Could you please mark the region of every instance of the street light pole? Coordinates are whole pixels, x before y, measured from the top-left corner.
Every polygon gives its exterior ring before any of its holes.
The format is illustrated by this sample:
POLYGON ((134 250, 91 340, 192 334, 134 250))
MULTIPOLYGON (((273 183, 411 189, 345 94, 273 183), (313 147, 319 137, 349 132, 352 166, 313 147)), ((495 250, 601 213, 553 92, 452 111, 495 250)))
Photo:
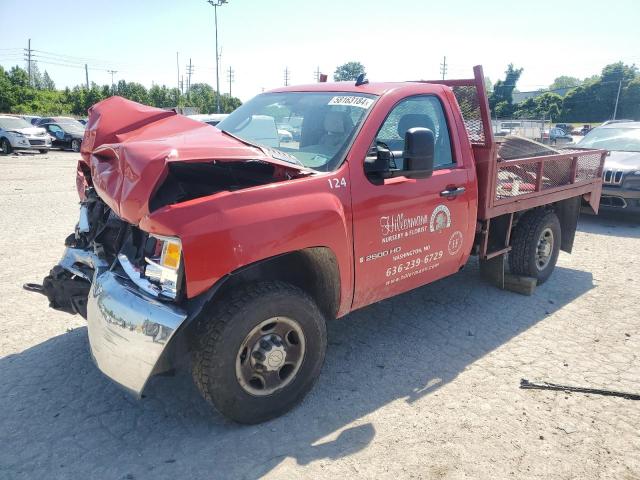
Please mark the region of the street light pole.
POLYGON ((207 0, 208 3, 214 7, 214 13, 215 35, 215 45, 216 53, 215 51, 216 69, 216 107, 217 113, 221 113, 220 104, 220 95, 219 72, 219 57, 218 38, 217 15, 217 7, 221 6, 224 4, 228 3, 228 0, 207 0))

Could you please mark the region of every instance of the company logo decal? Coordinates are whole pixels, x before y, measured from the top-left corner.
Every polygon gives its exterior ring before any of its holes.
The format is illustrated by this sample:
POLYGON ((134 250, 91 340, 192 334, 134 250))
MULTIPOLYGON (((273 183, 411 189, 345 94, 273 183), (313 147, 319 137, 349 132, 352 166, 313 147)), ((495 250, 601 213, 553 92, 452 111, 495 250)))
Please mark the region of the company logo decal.
POLYGON ((449 210, 447 206, 443 205, 440 205, 436 207, 431 215, 430 220, 429 226, 431 232, 435 232, 444 230, 446 228, 450 227, 451 223, 451 215, 449 210))

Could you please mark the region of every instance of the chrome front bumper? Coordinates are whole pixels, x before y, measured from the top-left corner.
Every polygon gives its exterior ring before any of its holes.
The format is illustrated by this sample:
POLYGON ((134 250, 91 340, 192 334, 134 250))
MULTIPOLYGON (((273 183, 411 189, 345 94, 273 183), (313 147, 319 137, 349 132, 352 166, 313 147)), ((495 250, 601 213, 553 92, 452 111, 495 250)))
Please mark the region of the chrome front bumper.
POLYGON ((143 293, 129 280, 107 270, 99 270, 95 273, 88 299, 87 310, 88 333, 92 356, 99 369, 110 378, 137 396, 140 396, 149 378, 156 373, 158 362, 174 334, 187 317, 187 313, 174 305, 161 302, 143 293))
POLYGON ((67 248, 59 265, 73 274, 91 282, 87 303, 88 334, 92 356, 99 369, 110 378, 135 395, 140 396, 149 378, 157 372, 159 361, 175 332, 187 317, 187 313, 175 305, 160 301, 145 293, 129 279, 110 270, 108 264, 89 251, 75 248, 67 248), (92 277, 82 265, 89 267, 94 272, 92 277))

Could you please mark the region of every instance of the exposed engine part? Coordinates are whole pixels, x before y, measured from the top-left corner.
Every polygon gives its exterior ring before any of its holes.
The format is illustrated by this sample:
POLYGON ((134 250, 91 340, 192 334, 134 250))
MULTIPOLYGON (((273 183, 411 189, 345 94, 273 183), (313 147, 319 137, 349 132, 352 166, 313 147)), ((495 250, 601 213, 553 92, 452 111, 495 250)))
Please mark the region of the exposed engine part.
POLYGON ((260 161, 245 161, 209 162, 205 163, 185 162, 180 163, 176 162, 169 164, 168 173, 166 178, 149 202, 149 208, 152 212, 164 206, 179 203, 206 196, 223 191, 232 191, 291 179, 291 173, 272 164, 260 161))
POLYGON ((57 265, 51 270, 49 275, 44 278, 42 286, 37 286, 33 284, 26 284, 24 289, 44 294, 49 300, 49 304, 51 308, 73 314, 77 313, 86 319, 87 315, 87 299, 91 283, 70 273, 61 266, 57 265))

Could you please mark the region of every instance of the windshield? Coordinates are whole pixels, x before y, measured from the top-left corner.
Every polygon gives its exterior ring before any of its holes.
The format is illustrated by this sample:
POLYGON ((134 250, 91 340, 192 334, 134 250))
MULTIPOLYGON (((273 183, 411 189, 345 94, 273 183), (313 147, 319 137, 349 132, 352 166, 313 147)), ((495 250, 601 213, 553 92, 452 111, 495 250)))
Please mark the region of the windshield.
POLYGON ((57 123, 64 129, 68 131, 71 131, 78 130, 82 132, 85 130, 85 125, 81 124, 79 121, 71 119, 65 119, 58 122, 57 123))
POLYGON ((376 97, 372 95, 334 92, 285 92, 263 94, 256 97, 239 108, 217 125, 219 129, 246 141, 270 149, 269 154, 279 159, 301 164, 306 167, 322 171, 331 171, 339 165, 352 139, 376 97))
POLYGON ((640 152, 640 128, 597 128, 592 130, 577 144, 578 147, 587 148, 596 148, 617 151, 621 151, 640 152))
POLYGON ((7 130, 11 130, 27 128, 31 128, 33 126, 23 119, 19 118, 6 117, 2 117, 0 120, 0 128, 7 130))

